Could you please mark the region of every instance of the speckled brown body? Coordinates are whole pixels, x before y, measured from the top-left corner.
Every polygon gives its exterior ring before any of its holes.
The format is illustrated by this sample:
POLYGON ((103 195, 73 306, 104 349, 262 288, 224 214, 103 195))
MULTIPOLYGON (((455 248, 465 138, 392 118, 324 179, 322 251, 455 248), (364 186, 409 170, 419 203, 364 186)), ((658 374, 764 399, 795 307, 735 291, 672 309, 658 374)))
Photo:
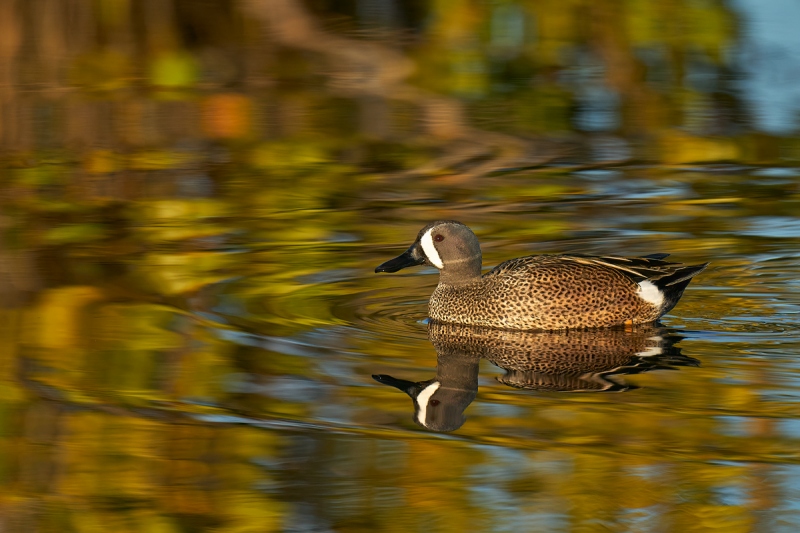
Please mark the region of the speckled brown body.
POLYGON ((429 317, 440 322, 521 330, 555 330, 592 328, 649 323, 655 321, 674 307, 692 278, 708 265, 684 265, 662 261, 668 254, 655 254, 643 257, 589 256, 578 254, 528 256, 507 261, 481 276, 481 253, 477 238, 467 226, 455 221, 436 221, 425 226, 405 253, 378 266, 375 272, 393 272, 412 265, 429 264, 439 269, 440 280, 429 301, 429 317))
POLYGON ((455 286, 439 282, 429 301, 429 316, 434 320, 472 325, 516 329, 543 329, 547 330, 573 328, 606 327, 627 323, 643 323, 655 321, 668 310, 663 306, 657 307, 640 298, 638 284, 618 271, 606 266, 580 262, 567 256, 532 256, 511 260, 501 264, 472 284, 455 286))

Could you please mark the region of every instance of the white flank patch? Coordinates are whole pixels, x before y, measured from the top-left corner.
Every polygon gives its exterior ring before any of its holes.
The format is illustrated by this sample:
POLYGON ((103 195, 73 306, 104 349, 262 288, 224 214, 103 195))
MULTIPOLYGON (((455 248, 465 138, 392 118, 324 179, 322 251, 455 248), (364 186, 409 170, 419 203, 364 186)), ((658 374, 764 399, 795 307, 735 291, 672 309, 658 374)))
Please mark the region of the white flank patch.
POLYGON ((430 262, 440 269, 444 266, 434 245, 432 235, 433 227, 425 233, 421 239, 421 245, 426 256, 430 262))
POLYGON ((421 391, 416 400, 420 408, 418 414, 417 418, 420 424, 425 425, 427 406, 431 397, 440 386, 440 382, 434 382, 421 391))
POLYGON ((657 286, 648 280, 645 280, 639 283, 640 288, 639 295, 642 299, 659 308, 664 302, 664 294, 659 290, 657 286))

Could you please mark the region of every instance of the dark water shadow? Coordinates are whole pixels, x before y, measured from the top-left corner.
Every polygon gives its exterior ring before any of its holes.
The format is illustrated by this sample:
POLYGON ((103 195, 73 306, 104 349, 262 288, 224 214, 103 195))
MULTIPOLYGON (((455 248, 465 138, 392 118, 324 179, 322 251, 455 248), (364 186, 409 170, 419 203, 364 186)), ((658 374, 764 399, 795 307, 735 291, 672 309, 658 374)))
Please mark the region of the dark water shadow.
POLYGON ((480 360, 486 359, 506 372, 497 378, 499 382, 514 388, 541 391, 576 392, 604 392, 633 390, 638 387, 626 383, 622 376, 662 369, 673 369, 684 366, 699 366, 699 360, 682 354, 676 344, 684 337, 659 325, 638 326, 633 329, 621 328, 558 332, 511 331, 431 322, 428 327, 429 337, 437 353, 436 377, 422 381, 410 381, 383 374, 372 375, 375 380, 406 392, 414 402, 414 422, 431 431, 446 432, 460 428, 466 420, 464 412, 477 396, 480 360))

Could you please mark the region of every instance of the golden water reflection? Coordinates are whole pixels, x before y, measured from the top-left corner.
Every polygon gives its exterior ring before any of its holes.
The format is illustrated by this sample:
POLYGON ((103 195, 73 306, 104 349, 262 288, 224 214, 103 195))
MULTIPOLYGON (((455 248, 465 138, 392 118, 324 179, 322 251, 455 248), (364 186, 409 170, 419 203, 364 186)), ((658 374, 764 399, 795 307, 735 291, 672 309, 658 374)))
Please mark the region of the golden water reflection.
POLYGON ((6 531, 492 531, 796 531, 800 520, 798 265, 800 234, 799 142, 791 103, 779 108, 783 132, 764 131, 750 74, 777 72, 770 89, 796 88, 790 54, 748 55, 747 42, 759 29, 736 2, 644 2, 580 4, 542 1, 398 3, 301 2, 294 0, 36 1, 0 1, 0 529, 6 531), (430 269, 380 278, 371 269, 428 221, 461 219, 479 234, 487 266, 531 253, 670 254, 683 263, 713 262, 665 319, 664 346, 624 334, 618 369, 687 363, 679 348, 701 367, 617 375, 593 366, 589 382, 551 374, 524 361, 508 366, 480 336, 453 343, 474 387, 468 423, 446 435, 421 430, 410 418, 409 398, 372 380, 375 371, 414 379, 429 376, 446 343, 429 339, 425 307, 437 277, 430 269), (609 385, 630 388, 625 394, 565 394, 541 389, 609 385), (643 347, 665 349, 666 359, 636 357, 643 347))
MULTIPOLYGON (((797 187, 794 179, 652 169, 597 175, 545 173, 497 176, 485 179, 479 194, 465 183, 427 184, 412 180, 392 187, 404 194, 402 203, 373 199, 373 188, 341 199, 353 209, 259 209, 261 183, 225 179, 213 203, 193 199, 141 200, 64 215, 63 190, 36 187, 29 196, 4 200, 3 303, 0 336, 4 514, 11 530, 98 530, 118 521, 133 530, 288 529, 390 529, 423 513, 449 526, 516 524, 503 510, 511 507, 542 522, 542 531, 587 527, 623 528, 650 519, 674 529, 701 530, 719 523, 734 530, 773 529, 796 520, 797 420, 799 331, 797 325, 797 187), (418 429, 407 397, 370 379, 376 371, 415 380, 433 376, 439 339, 431 346, 424 320, 436 273, 425 269, 391 278, 373 275, 371 268, 431 218, 471 220, 482 241, 487 265, 532 252, 671 253, 681 261, 713 261, 664 322, 683 338, 678 346, 701 367, 624 375, 625 387, 640 387, 623 394, 574 394, 510 388, 491 376, 522 385, 557 379, 523 365, 493 367, 490 343, 456 341, 479 385, 467 423, 445 438, 418 429), (103 229, 99 234, 73 227, 84 220, 103 229), (555 197, 543 192, 554 182, 567 193, 555 197)), ((655 346, 635 342, 618 354, 639 352, 655 346)))

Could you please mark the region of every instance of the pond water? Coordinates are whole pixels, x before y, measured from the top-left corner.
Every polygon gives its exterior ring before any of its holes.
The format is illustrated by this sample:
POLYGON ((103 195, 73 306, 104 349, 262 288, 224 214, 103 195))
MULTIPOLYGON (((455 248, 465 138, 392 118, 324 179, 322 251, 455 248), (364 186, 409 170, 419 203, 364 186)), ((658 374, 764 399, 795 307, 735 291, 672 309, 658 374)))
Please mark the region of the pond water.
POLYGON ((759 105, 762 70, 737 63, 773 18, 750 3, 686 2, 706 30, 674 41, 653 28, 668 13, 643 5, 622 15, 598 2, 592 29, 546 3, 446 4, 414 10, 393 2, 356 2, 358 9, 318 3, 312 12, 289 0, 269 2, 40 3, 3 3, 0 51, 0 358, 0 529, 7 531, 542 531, 661 531, 794 532, 800 527, 800 147, 789 118, 759 105), (406 249, 422 226, 433 219, 458 219, 473 228, 481 242, 485 269, 520 255, 567 252, 633 256, 667 252, 678 263, 710 263, 660 324, 615 330, 522 332, 444 326, 427 321, 427 301, 439 278, 429 266, 376 275, 374 267, 406 249), (434 377, 443 383, 439 417, 420 412, 403 389, 424 387, 434 377), (628 19, 631 43, 615 42, 614 27, 628 19), (539 21, 535 38, 519 20, 539 21), (688 53, 685 64, 666 52, 688 53))

